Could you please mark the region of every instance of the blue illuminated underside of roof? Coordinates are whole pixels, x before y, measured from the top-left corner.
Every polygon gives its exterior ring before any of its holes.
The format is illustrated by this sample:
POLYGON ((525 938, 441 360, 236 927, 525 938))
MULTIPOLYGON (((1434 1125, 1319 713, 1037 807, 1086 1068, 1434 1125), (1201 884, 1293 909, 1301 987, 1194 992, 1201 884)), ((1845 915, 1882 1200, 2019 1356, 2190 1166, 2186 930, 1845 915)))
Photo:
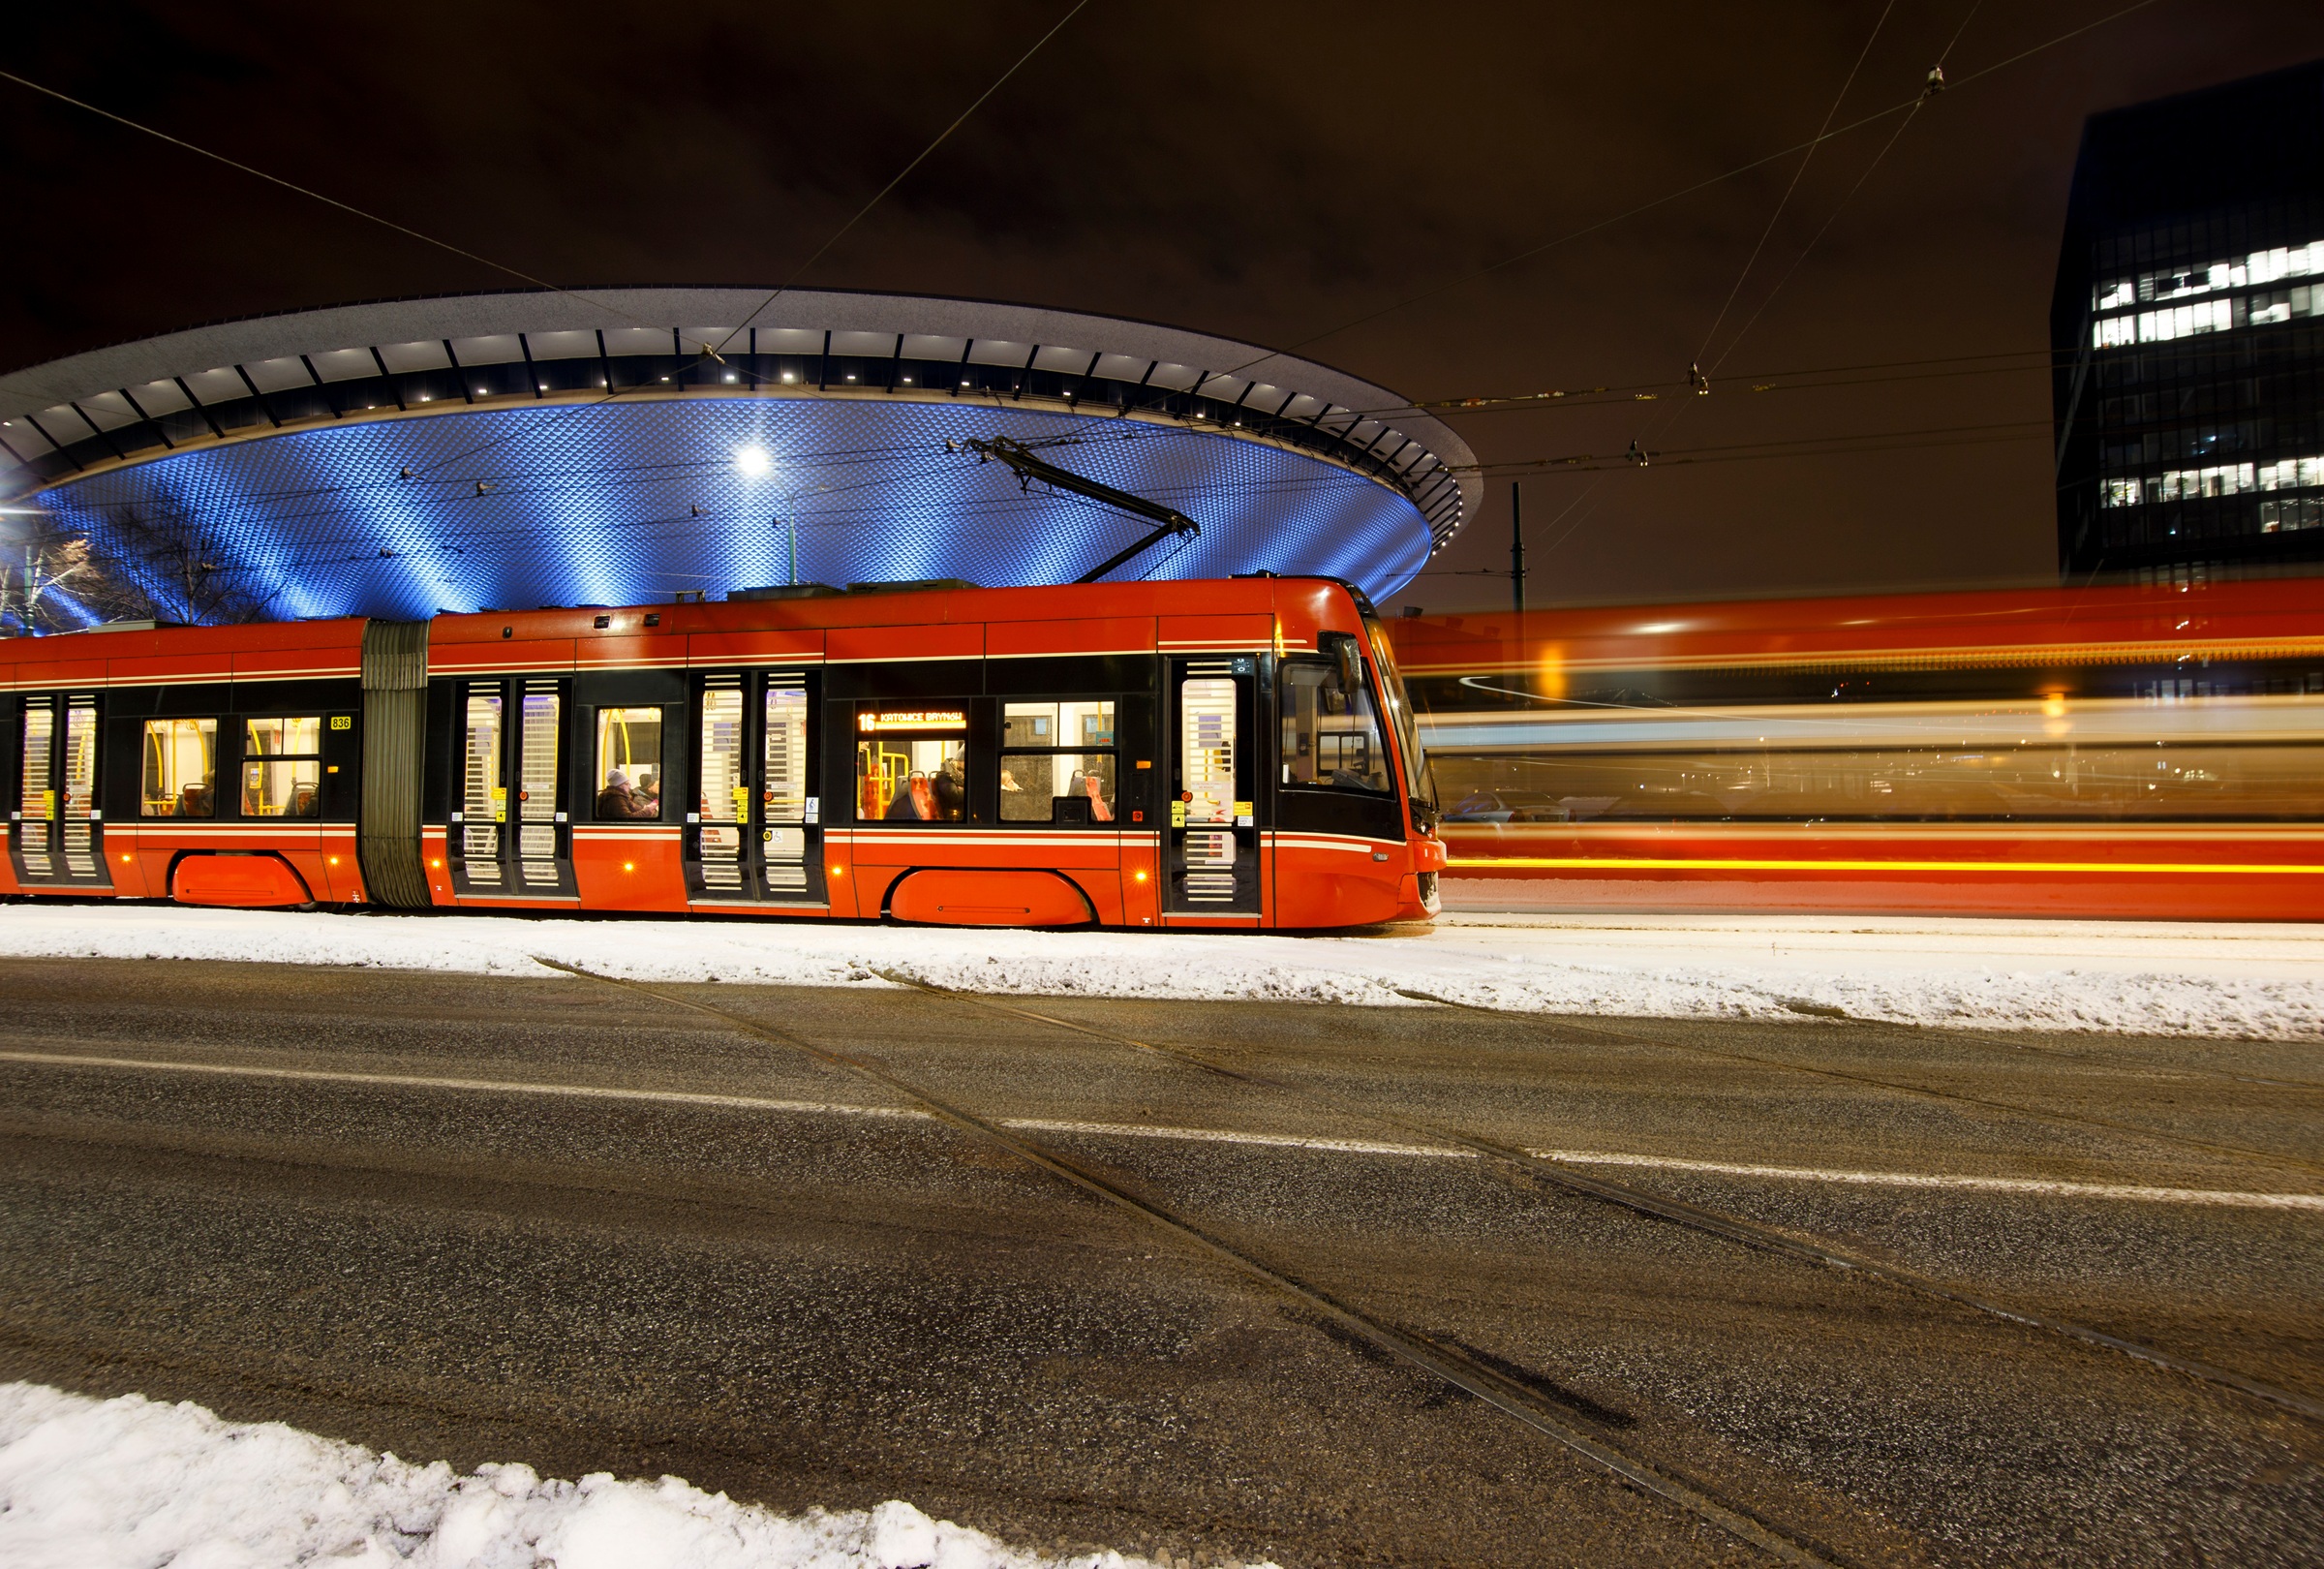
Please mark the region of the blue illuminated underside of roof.
POLYGON ((1140 421, 1026 412, 989 403, 691 397, 362 418, 189 451, 50 487, 40 502, 120 556, 155 562, 146 590, 170 604, 169 573, 140 538, 198 537, 206 568, 236 573, 278 619, 353 614, 417 618, 440 610, 665 601, 677 591, 723 591, 790 580, 790 520, 797 520, 797 580, 837 583, 955 577, 992 586, 1071 582, 1151 527, 1077 497, 1023 488, 1005 466, 944 450, 947 438, 1013 436, 1059 466, 1178 509, 1202 525, 1200 539, 1164 542, 1112 574, 1115 579, 1216 577, 1259 569, 1343 577, 1382 600, 1419 572, 1430 553, 1427 524, 1407 500, 1384 486, 1315 458, 1235 437, 1140 421), (773 459, 773 472, 753 478, 737 468, 735 453, 753 447, 773 459))

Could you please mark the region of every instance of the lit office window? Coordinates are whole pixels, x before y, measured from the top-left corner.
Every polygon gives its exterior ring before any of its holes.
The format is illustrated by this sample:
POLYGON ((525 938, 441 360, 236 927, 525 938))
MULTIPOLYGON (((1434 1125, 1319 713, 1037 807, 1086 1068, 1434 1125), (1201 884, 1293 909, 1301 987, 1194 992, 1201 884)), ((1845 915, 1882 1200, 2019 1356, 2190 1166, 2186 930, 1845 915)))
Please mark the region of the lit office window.
POLYGON ((2257 472, 2257 489, 2272 490, 2324 486, 2324 456, 2304 456, 2259 465, 2257 472))
POLYGON ((2138 338, 2141 343, 2172 341, 2203 333, 2228 330, 2233 324, 2233 301, 2223 298, 2192 305, 2143 313, 2138 316, 2138 338))
POLYGON ((2141 502, 2141 480, 2136 478, 2107 480, 2102 495, 2102 505, 2108 507, 2135 506, 2141 502))
POLYGON ((2301 286, 2293 288, 2253 294, 2248 299, 2248 323, 2254 325, 2275 324, 2324 313, 2324 286, 2301 286))
POLYGON ((2256 284, 2273 282, 2287 277, 2324 273, 2324 240, 2319 240, 2303 247, 2279 248, 2250 254, 2247 260, 2249 280, 2256 284))
POLYGON ((2247 463, 2168 472, 2147 482, 2147 499, 2158 502, 2234 495, 2258 488, 2255 465, 2247 463))
POLYGON ((2093 348, 2109 349, 2135 343, 2166 342, 2247 324, 2269 325, 2324 313, 2324 286, 2306 286, 2229 297, 2227 292, 2301 277, 2324 275, 2324 239, 2297 247, 2280 247, 2229 260, 2170 268, 2102 283, 2093 291, 2095 311, 2120 310, 2134 303, 2156 304, 2186 299, 2195 303, 2095 320, 2093 323, 2093 348))

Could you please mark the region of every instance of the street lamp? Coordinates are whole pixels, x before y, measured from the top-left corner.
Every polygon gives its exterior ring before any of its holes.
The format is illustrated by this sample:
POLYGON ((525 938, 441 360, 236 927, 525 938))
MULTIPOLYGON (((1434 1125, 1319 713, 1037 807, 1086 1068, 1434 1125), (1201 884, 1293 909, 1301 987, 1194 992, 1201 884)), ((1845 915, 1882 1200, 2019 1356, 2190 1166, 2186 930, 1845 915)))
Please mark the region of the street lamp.
MULTIPOLYGON (((739 447, 734 454, 735 469, 746 478, 757 479, 766 477, 775 472, 777 465, 765 448, 754 445, 739 447)), ((794 489, 787 494, 788 581, 795 586, 798 581, 798 542, 796 509, 796 493, 794 489)))

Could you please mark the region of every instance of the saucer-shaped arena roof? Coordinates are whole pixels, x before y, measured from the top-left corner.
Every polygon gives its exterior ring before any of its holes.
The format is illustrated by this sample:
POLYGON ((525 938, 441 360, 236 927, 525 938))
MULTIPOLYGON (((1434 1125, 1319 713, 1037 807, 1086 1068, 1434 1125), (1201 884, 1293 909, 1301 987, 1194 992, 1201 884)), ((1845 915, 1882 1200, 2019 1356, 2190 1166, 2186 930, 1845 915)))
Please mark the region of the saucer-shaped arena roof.
POLYGON ((627 289, 508 292, 381 302, 216 324, 72 356, 0 377, 0 487, 89 537, 168 609, 186 568, 234 574, 245 601, 277 618, 645 601, 769 584, 957 578, 993 586, 1074 581, 1153 528, 1147 520, 1019 477, 960 445, 967 438, 1011 437, 1055 466, 1178 510, 1202 531, 1166 539, 1110 573, 1115 579, 1213 577, 1262 569, 1340 577, 1382 599, 1417 573, 1477 501, 1473 455, 1457 436, 1391 392, 1326 366, 1244 344, 1149 323, 983 301, 812 291, 627 289))

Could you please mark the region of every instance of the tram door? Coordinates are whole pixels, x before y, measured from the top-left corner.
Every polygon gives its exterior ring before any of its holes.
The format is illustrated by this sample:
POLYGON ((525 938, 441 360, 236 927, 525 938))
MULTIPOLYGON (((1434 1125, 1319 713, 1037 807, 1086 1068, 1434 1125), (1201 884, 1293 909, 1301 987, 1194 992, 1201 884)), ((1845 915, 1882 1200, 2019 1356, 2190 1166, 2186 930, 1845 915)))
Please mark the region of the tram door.
POLYGON ((1255 659, 1243 658, 1173 658, 1170 662, 1171 792, 1165 852, 1168 913, 1257 915, 1261 910, 1259 838, 1253 810, 1256 793, 1255 659))
POLYGON ((462 894, 517 899, 572 897, 576 892, 571 871, 569 819, 565 807, 566 682, 551 678, 468 682, 461 688, 457 708, 461 728, 461 778, 449 837, 456 889, 462 894))
POLYGON ((18 734, 19 790, 11 814, 11 849, 18 881, 29 886, 109 886, 110 879, 105 859, 102 812, 97 805, 100 716, 96 694, 28 696, 22 700, 18 734))
POLYGON ((821 829, 811 755, 812 677, 809 672, 777 670, 704 675, 697 682, 695 777, 698 783, 698 806, 688 815, 687 856, 690 898, 699 902, 783 903, 821 906, 825 901, 820 848, 821 829))

